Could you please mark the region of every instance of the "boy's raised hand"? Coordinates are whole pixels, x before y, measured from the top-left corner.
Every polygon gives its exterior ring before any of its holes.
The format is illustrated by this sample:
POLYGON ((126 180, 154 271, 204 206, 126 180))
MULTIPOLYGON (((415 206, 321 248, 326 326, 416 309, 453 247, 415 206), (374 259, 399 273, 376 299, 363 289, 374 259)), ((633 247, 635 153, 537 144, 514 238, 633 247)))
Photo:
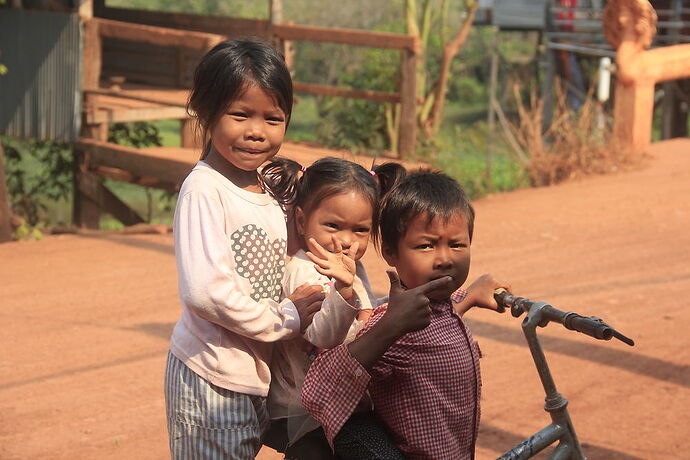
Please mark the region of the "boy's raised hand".
POLYGON ((494 297, 494 293, 495 289, 502 288, 510 291, 510 284, 502 280, 496 278, 491 274, 487 273, 482 275, 472 282, 467 288, 467 296, 459 303, 454 303, 455 309, 461 316, 473 306, 494 310, 498 309, 497 303, 494 297))
POLYGON ((335 287, 344 298, 351 297, 352 293, 351 287, 353 283, 356 270, 355 260, 349 254, 353 255, 357 253, 360 244, 356 241, 349 249, 348 254, 344 253, 341 242, 333 234, 332 239, 334 247, 334 252, 331 252, 324 248, 312 237, 307 241, 310 251, 306 253, 307 257, 315 264, 315 269, 321 274, 335 280, 335 287))
POLYGON ((437 279, 411 289, 405 290, 401 285, 400 281, 396 272, 392 270, 387 270, 390 282, 390 288, 388 306, 384 318, 392 324, 400 328, 401 335, 410 332, 418 330, 427 326, 430 322, 431 309, 429 305, 430 301, 426 294, 437 289, 444 287, 453 280, 450 276, 437 279))
POLYGON ((306 283, 294 289, 296 290, 288 297, 293 303, 297 309, 300 320, 300 327, 302 332, 311 324, 313 317, 321 308, 321 304, 325 297, 322 286, 318 285, 311 285, 306 283))
POLYGON ((422 329, 430 323, 431 309, 429 305, 430 301, 425 294, 443 287, 452 282, 452 278, 448 276, 434 280, 415 288, 406 290, 402 287, 396 272, 392 270, 387 270, 391 285, 387 310, 383 316, 371 329, 360 335, 352 342, 347 345, 351 355, 365 368, 369 371, 394 342, 406 333, 422 329))

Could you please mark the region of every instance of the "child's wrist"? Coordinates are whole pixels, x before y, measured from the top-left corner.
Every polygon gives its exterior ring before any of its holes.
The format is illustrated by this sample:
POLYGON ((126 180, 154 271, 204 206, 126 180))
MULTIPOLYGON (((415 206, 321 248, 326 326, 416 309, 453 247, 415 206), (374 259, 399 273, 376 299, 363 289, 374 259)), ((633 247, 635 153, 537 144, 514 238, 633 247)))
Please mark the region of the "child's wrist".
POLYGON ((352 287, 346 287, 348 288, 337 289, 342 298, 347 301, 352 300, 355 296, 354 288, 353 290, 352 287))
POLYGON ((346 284, 336 280, 334 284, 334 287, 343 298, 351 298, 354 292, 352 285, 353 284, 346 284))

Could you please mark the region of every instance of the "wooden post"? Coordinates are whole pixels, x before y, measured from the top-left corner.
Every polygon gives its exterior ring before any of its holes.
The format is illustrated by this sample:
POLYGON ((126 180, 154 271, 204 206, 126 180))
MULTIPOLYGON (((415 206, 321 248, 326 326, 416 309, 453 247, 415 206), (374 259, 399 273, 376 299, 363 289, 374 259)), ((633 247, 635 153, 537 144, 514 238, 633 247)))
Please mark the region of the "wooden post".
POLYGON ((146 222, 142 217, 123 202, 106 187, 103 184, 97 176, 89 172, 81 172, 79 176, 79 189, 81 193, 82 199, 86 199, 90 202, 95 204, 97 208, 103 209, 117 219, 126 226, 133 225, 146 222))
POLYGON ((614 137, 622 148, 631 148, 634 153, 643 152, 648 148, 651 141, 654 100, 654 82, 642 82, 626 85, 618 82, 616 86, 614 113, 614 122, 613 131, 614 137))
POLYGON ((416 76, 417 54, 415 50, 407 49, 402 50, 400 97, 401 97, 401 107, 398 131, 399 156, 403 159, 410 159, 415 155, 416 149, 417 115, 416 92, 416 76))
POLYGON ((554 111, 554 104, 553 89, 556 66, 556 53, 553 49, 546 48, 544 52, 543 67, 544 65, 544 74, 542 88, 543 113, 542 116, 542 132, 546 132, 551 125, 554 111))
POLYGON ((493 148, 493 144, 495 133, 495 117, 496 113, 494 107, 497 103, 496 93, 497 91, 498 69, 499 64, 498 59, 498 41, 500 28, 494 27, 494 37, 492 41, 491 54, 490 82, 489 97, 487 145, 486 174, 488 191, 492 191, 492 186, 493 148))
POLYGON ((108 141, 109 125, 107 122, 103 122, 97 123, 89 122, 89 118, 93 118, 93 114, 97 113, 98 107, 98 99, 94 94, 86 93, 81 100, 83 100, 84 116, 82 119, 82 123, 81 136, 104 141, 108 141))
POLYGON ((269 15, 271 24, 283 24, 283 0, 270 0, 270 8, 269 15))
POLYGON ((84 20, 83 46, 82 69, 82 90, 89 89, 95 89, 99 88, 99 84, 102 62, 102 45, 99 30, 99 22, 93 18, 84 20))
POLYGON ((100 210, 97 204, 81 193, 82 173, 86 173, 87 165, 87 154, 74 149, 73 180, 73 224, 80 228, 84 228, 99 229, 100 210))
POLYGON ((283 23, 283 4, 282 0, 270 0, 269 11, 269 19, 268 38, 273 45, 284 54, 284 51, 281 39, 275 34, 273 25, 279 25, 283 23))
POLYGON ((10 241, 12 240, 12 230, 10 222, 11 218, 11 213, 9 203, 9 195, 6 183, 4 159, 4 150, 2 145, 0 142, 0 243, 10 241))
MULTIPOLYGON (((677 97, 674 105, 672 109, 670 135, 671 138, 684 137, 688 137, 688 117, 690 113, 690 108, 686 102, 677 97)), ((674 81, 675 90, 680 92, 676 94, 690 94, 690 79, 674 81)))
POLYGON ((82 0, 79 5, 78 12, 79 16, 84 20, 87 20, 93 18, 93 0, 82 0))
POLYGON ((270 7, 269 16, 270 20, 269 29, 269 38, 273 44, 283 55, 285 59, 286 65, 292 74, 294 59, 294 53, 292 41, 284 40, 279 37, 275 34, 273 26, 283 24, 284 20, 283 9, 283 0, 270 0, 270 7))
POLYGON ((198 146, 199 142, 197 142, 195 128, 195 120, 191 118, 180 120, 180 127, 181 147, 190 148, 194 148, 198 146))

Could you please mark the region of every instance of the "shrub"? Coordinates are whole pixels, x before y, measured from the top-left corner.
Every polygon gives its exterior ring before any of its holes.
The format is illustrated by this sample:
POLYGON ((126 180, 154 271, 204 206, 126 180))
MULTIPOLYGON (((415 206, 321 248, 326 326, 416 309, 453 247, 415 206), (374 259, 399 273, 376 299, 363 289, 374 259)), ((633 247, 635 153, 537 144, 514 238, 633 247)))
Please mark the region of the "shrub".
POLYGON ((530 90, 529 103, 523 103, 518 85, 514 86, 514 92, 519 118, 518 123, 508 123, 515 140, 512 144, 512 154, 515 159, 527 172, 531 185, 536 186, 549 185, 590 174, 601 174, 632 166, 639 162, 640 156, 620 148, 612 140, 610 123, 603 115, 600 107, 590 92, 578 111, 571 110, 566 101, 565 92, 560 84, 557 84, 553 120, 546 132, 542 132, 542 123, 543 101, 537 97, 534 89, 530 90))
POLYGON ((7 169, 7 182, 13 214, 21 217, 29 228, 29 233, 34 228, 38 228, 47 221, 46 211, 53 202, 71 199, 73 187, 72 180, 72 171, 73 153, 68 143, 54 141, 32 140, 21 141, 4 136, 1 140, 4 147, 7 169))

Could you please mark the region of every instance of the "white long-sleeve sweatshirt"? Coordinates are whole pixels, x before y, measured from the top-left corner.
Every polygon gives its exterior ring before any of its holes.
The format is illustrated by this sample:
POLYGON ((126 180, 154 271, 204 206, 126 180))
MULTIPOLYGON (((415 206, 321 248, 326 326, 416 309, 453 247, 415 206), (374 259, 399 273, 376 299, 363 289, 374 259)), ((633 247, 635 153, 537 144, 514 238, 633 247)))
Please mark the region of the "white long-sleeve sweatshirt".
POLYGON ((290 442, 294 442, 303 435, 319 426, 318 422, 310 417, 301 403, 301 388, 310 365, 319 350, 332 348, 346 341, 348 337, 353 338, 364 324, 355 318, 360 309, 372 309, 378 302, 371 290, 365 270, 361 262, 357 261, 353 288, 356 298, 345 301, 333 286, 333 282, 327 277, 317 272, 312 262, 301 249, 293 257, 287 265, 282 283, 284 295, 288 295, 297 287, 305 283, 323 285, 326 292, 326 296, 319 311, 314 316, 312 322, 299 337, 289 340, 284 340, 276 343, 271 366, 272 378, 267 404, 271 419, 288 418, 288 433, 290 442))
POLYGON ((267 396, 270 380, 269 364, 273 342, 295 336, 300 331, 300 320, 294 304, 288 299, 281 300, 281 282, 285 265, 287 233, 284 213, 276 201, 267 194, 252 193, 238 187, 204 162, 200 160, 185 180, 179 194, 173 226, 180 298, 183 312, 172 333, 170 348, 172 353, 198 375, 217 386, 241 393, 262 396, 267 396))

